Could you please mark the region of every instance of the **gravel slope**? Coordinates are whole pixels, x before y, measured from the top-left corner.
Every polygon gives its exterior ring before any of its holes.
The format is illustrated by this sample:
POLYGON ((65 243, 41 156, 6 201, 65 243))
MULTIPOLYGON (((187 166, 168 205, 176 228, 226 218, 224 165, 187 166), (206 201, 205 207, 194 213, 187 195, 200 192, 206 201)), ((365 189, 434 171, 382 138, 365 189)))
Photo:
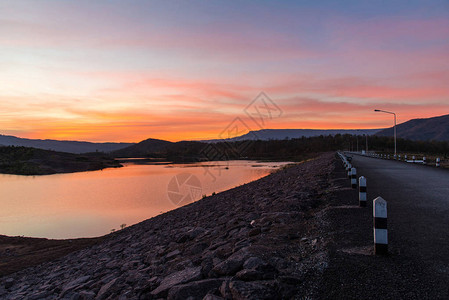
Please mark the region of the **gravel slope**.
POLYGON ((181 299, 259 299, 301 298, 319 293, 321 276, 328 264, 327 243, 330 237, 324 230, 327 225, 323 214, 334 189, 330 177, 335 166, 334 152, 308 162, 283 170, 259 180, 219 194, 153 218, 113 234, 105 242, 68 255, 63 258, 21 271, 0 279, 0 299, 155 299, 160 298, 181 299))

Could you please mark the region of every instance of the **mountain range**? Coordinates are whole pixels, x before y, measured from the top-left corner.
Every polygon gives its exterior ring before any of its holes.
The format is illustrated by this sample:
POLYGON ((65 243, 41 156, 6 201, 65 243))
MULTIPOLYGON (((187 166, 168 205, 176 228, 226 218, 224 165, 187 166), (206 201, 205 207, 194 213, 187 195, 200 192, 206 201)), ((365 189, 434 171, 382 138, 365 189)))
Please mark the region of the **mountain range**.
MULTIPOLYGON (((441 116, 428 118, 413 119, 403 123, 397 125, 396 129, 398 138, 408 139, 418 141, 428 141, 432 140, 439 141, 449 141, 449 115, 445 115, 441 116)), ((394 131, 393 126, 376 133, 376 135, 383 136, 394 136, 394 131)))
MULTIPOLYGON (((339 134, 362 135, 366 134, 369 135, 373 135, 378 132, 384 130, 383 129, 263 129, 255 131, 251 131, 244 135, 228 139, 226 141, 256 140, 279 140, 288 139, 299 138, 306 137, 304 138, 319 136, 321 135, 326 136, 330 135, 333 136, 339 134)), ((206 140, 205 142, 220 142, 224 140, 206 140)))
MULTIPOLYGON (((138 157, 145 153, 154 153, 171 149, 176 149, 180 147, 191 147, 196 143, 214 143, 226 141, 259 140, 280 140, 307 137, 335 135, 339 134, 364 135, 393 136, 393 127, 384 129, 332 129, 328 130, 314 129, 264 129, 255 131, 251 131, 243 135, 227 139, 218 139, 212 140, 172 142, 150 138, 139 143, 99 143, 76 141, 42 140, 40 139, 28 139, 5 135, 0 135, 0 145, 9 146, 23 146, 78 154, 90 152, 103 152, 112 153, 117 157, 138 157)), ((397 136, 404 139, 428 141, 432 140, 441 141, 449 141, 449 115, 422 119, 413 119, 397 125, 397 136)))
POLYGON ((0 145, 7 146, 20 146, 37 148, 47 150, 52 150, 61 152, 76 153, 74 154, 93 152, 110 152, 133 145, 133 143, 98 143, 78 141, 69 141, 51 140, 47 139, 43 140, 39 139, 32 139, 20 138, 13 136, 4 135, 0 135, 0 145))

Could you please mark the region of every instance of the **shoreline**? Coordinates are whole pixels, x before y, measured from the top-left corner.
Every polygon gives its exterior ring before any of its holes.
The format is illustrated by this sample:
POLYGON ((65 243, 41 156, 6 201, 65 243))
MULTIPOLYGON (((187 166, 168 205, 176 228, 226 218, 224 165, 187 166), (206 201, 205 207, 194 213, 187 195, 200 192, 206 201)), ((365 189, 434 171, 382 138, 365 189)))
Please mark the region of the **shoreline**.
MULTIPOLYGON (((320 278, 314 275, 326 264, 326 255, 323 251, 315 216, 325 202, 327 195, 322 189, 329 185, 328 177, 333 167, 333 154, 324 154, 316 159, 281 170, 257 180, 162 214, 109 235, 102 242, 60 258, 0 278, 0 295, 38 295, 42 292, 57 297, 87 293, 98 296, 99 292, 118 297, 120 292, 141 297, 165 297, 177 290, 180 282, 168 283, 170 277, 180 272, 191 279, 184 283, 192 281, 192 285, 212 285, 217 288, 222 285, 239 293, 250 287, 253 291, 265 290, 270 295, 278 288, 285 289, 284 294, 308 294, 315 283, 306 284, 304 276, 313 277, 313 282, 320 278), (63 287, 80 276, 88 281, 64 291, 63 287), (44 284, 49 275, 63 271, 64 278, 44 284), (245 269, 244 264, 250 258, 258 264, 254 269, 245 269), (240 274, 235 282, 230 278, 234 274, 240 274), (302 262, 302 270, 297 269, 298 262, 302 262), (105 290, 104 284, 110 284, 110 289, 105 290), (259 268, 269 275, 261 275, 259 268)), ((188 289, 197 289, 190 285, 188 289)))

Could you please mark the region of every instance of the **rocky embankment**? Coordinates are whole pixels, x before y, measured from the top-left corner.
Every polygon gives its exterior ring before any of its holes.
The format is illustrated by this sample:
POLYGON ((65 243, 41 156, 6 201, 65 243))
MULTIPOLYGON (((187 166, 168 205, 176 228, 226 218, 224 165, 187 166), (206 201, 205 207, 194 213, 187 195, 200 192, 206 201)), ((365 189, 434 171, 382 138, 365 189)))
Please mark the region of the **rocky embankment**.
POLYGON ((330 194, 330 178, 334 165, 334 152, 308 162, 280 171, 262 179, 199 201, 145 221, 110 235, 104 242, 55 260, 0 278, 0 298, 5 299, 156 299, 161 298, 178 299, 251 299, 302 298, 313 294, 327 265, 326 234, 323 230, 321 212, 330 194))

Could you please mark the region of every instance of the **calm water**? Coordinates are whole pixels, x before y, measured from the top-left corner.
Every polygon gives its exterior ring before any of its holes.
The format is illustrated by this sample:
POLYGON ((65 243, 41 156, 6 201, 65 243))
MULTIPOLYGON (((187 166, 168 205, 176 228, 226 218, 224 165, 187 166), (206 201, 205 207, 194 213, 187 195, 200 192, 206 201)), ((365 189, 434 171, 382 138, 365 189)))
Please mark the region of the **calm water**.
POLYGON ((176 208, 191 201, 200 199, 204 194, 208 195, 229 189, 265 176, 277 168, 288 163, 260 163, 252 161, 231 161, 229 162, 212 162, 192 164, 149 165, 127 164, 122 168, 99 171, 41 176, 21 176, 0 174, 0 234, 15 236, 20 235, 35 237, 60 238, 91 237, 107 234, 113 229, 119 229, 121 224, 131 225, 156 215, 176 208))

